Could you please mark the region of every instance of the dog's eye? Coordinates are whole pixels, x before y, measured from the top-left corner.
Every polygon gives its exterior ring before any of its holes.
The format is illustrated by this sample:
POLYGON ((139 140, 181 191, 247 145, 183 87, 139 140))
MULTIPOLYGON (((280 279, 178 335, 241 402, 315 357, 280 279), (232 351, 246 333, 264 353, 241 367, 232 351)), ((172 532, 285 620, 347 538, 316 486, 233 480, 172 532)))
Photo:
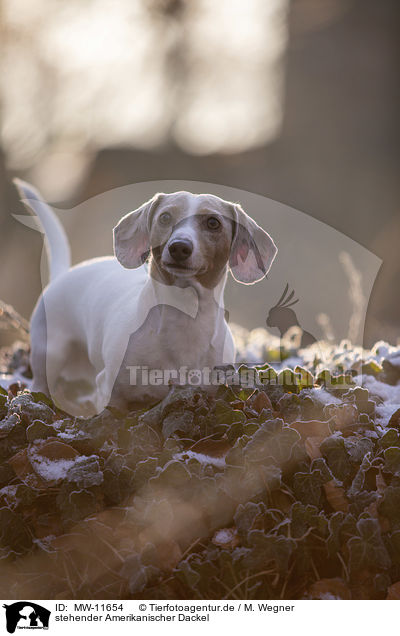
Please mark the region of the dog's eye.
POLYGON ((163 225, 167 225, 171 223, 172 216, 171 215, 169 212, 163 212, 159 217, 159 222, 163 225))
POLYGON ((207 220, 207 227, 211 230, 217 230, 221 225, 220 221, 215 217, 209 217, 207 220))

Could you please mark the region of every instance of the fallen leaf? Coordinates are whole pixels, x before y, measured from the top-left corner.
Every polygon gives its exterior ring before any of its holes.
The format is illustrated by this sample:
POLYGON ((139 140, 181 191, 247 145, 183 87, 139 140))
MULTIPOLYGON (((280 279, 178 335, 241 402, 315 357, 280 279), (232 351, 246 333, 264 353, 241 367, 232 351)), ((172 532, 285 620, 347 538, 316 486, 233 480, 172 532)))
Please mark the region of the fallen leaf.
POLYGON ((347 512, 349 507, 349 502, 346 498, 344 488, 336 484, 335 480, 331 480, 323 485, 326 497, 329 503, 334 510, 337 511, 347 512))
POLYGON ((28 447, 28 452, 35 448, 35 455, 39 455, 50 460, 57 460, 64 459, 66 460, 73 459, 79 455, 79 453, 72 446, 53 437, 46 438, 47 439, 28 447))
POLYGON ((210 439, 201 439, 191 446, 190 445, 190 450, 195 452, 209 456, 216 457, 224 457, 231 448, 232 444, 228 441, 223 439, 216 440, 210 439))
POLYGON ((312 420, 308 421, 296 421, 290 424, 290 427, 296 430, 300 434, 302 438, 313 437, 320 437, 324 439, 329 436, 330 436, 332 432, 331 427, 331 420, 327 421, 312 420))
POLYGON ((341 430, 355 423, 358 419, 358 411, 357 407, 353 404, 342 404, 338 405, 328 405, 326 408, 326 412, 328 416, 332 418, 334 425, 335 430, 341 430))
POLYGON ((388 589, 386 600, 400 600, 400 581, 398 581, 390 586, 388 589))
POLYGON ((305 441, 305 448, 308 455, 310 459, 314 459, 322 457, 320 446, 321 442, 326 438, 319 436, 308 436, 305 441))
POLYGON ((272 409, 273 408, 270 400, 266 393, 261 390, 258 394, 249 401, 249 405, 259 414, 261 413, 263 409, 272 409))
POLYGON ((15 473, 24 483, 30 487, 40 489, 46 488, 46 484, 34 471, 28 456, 28 449, 26 448, 17 453, 7 461, 12 467, 15 473))

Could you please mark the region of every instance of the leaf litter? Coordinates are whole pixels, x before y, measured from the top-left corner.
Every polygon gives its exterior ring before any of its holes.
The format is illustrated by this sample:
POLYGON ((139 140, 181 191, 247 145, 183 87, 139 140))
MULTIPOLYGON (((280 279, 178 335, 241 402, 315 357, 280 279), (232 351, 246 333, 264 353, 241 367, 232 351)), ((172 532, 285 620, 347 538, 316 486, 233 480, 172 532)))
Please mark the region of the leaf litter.
POLYGON ((254 387, 220 387, 213 397, 197 387, 174 388, 162 402, 146 410, 121 413, 111 409, 91 419, 72 418, 58 410, 48 397, 29 391, 29 376, 14 383, 15 376, 3 374, 0 381, 0 557, 2 561, 1 594, 5 598, 103 598, 204 599, 227 598, 260 599, 398 599, 400 592, 400 350, 380 342, 369 353, 344 343, 330 348, 324 368, 307 349, 287 357, 283 364, 268 362, 251 368, 265 380, 254 387))

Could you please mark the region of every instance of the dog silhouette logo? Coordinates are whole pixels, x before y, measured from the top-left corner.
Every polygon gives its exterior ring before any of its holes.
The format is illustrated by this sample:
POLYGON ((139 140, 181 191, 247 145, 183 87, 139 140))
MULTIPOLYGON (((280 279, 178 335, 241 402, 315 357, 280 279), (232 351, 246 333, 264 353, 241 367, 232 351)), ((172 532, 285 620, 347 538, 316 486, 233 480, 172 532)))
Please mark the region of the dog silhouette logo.
POLYGON ((5 604, 3 606, 6 611, 6 627, 8 632, 12 634, 15 632, 16 628, 21 629, 48 629, 49 621, 51 612, 47 609, 35 603, 26 601, 21 601, 9 605, 5 604))

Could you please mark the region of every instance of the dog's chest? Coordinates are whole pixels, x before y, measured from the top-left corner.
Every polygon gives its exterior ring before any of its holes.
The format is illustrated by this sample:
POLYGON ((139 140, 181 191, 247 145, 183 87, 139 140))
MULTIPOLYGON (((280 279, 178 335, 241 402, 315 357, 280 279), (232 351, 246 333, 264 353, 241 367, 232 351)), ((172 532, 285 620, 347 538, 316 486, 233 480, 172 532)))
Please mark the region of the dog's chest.
POLYGON ((223 336, 218 331, 224 328, 222 310, 216 306, 211 313, 200 308, 195 319, 175 307, 163 305, 151 309, 144 323, 137 332, 131 335, 124 361, 126 365, 146 365, 151 368, 162 369, 172 369, 185 365, 197 368, 204 366, 217 364, 222 354, 223 336))

